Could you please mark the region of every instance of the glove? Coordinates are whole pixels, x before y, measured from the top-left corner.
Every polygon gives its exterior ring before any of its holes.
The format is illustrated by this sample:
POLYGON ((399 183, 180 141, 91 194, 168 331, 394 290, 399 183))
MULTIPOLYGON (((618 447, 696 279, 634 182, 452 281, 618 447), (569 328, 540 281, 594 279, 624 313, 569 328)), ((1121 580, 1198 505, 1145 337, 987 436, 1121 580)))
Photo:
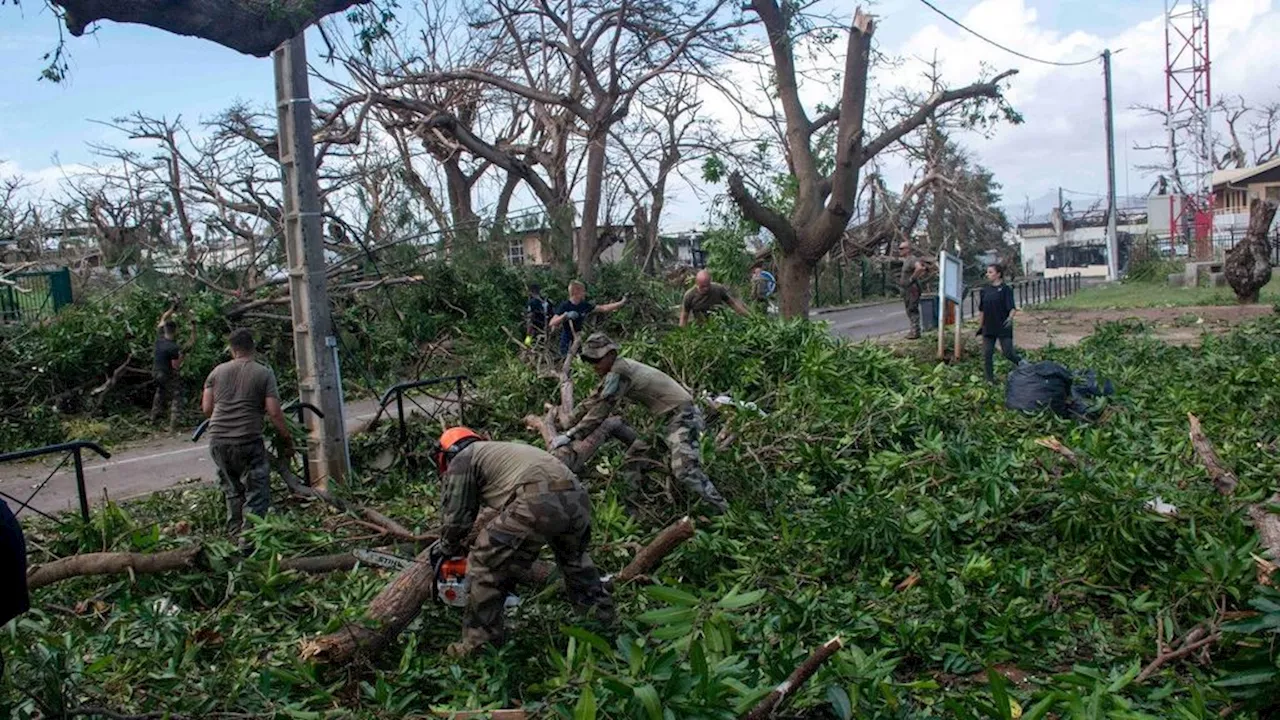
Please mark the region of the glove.
POLYGON ((577 311, 570 311, 565 314, 565 318, 572 321, 576 321, 581 319, 581 313, 577 311))
POLYGON ((983 333, 982 329, 980 326, 975 332, 975 336, 977 337, 981 337, 983 333))
POLYGON ((551 450, 555 450, 568 445, 572 442, 572 438, 567 434, 559 434, 552 441, 550 447, 551 450))
POLYGON ((527 335, 524 339, 524 346, 529 347, 532 345, 533 339, 531 335, 527 335))
POLYGON ((1013 317, 1009 315, 1003 323, 1004 327, 1009 328, 1013 326, 1013 317))

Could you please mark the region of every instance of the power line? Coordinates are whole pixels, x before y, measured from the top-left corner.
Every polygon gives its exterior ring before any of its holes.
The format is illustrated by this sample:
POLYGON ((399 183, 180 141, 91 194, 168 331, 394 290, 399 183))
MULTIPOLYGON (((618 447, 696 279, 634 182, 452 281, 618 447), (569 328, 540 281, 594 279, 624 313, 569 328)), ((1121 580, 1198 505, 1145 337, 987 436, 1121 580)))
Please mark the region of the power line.
POLYGON ((1099 55, 1081 61, 1071 62, 1063 62, 1047 60, 1030 56, 1001 44, 981 34, 965 25, 933 4, 928 0, 919 0, 925 5, 952 23, 982 40, 1000 49, 1024 59, 1048 65, 1067 67, 1089 64, 1099 59, 1099 55))

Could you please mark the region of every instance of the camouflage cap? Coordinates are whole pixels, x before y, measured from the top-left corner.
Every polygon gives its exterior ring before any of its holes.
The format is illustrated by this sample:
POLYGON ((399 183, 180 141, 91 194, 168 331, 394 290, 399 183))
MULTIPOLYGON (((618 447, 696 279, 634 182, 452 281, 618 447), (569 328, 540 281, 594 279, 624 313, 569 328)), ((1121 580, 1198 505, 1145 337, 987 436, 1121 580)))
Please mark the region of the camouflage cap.
POLYGON ((600 361, 611 351, 619 351, 619 346, 606 335, 602 333, 592 333, 582 344, 579 355, 585 360, 596 362, 600 361))

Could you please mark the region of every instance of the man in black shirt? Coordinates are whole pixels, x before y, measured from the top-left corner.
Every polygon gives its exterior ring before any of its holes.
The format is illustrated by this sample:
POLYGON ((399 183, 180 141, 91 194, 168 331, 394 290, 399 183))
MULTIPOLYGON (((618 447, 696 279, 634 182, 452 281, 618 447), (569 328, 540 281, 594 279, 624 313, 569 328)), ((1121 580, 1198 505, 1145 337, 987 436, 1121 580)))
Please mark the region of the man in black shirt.
POLYGON ((999 341, 1002 354, 1011 362, 1017 365, 1021 359, 1014 349, 1013 340, 1013 318, 1017 312, 1014 294, 1011 288, 1003 282, 1003 268, 999 265, 994 264, 987 267, 986 276, 991 285, 982 288, 980 297, 977 335, 983 338, 984 375, 988 382, 994 382, 993 365, 993 356, 995 344, 999 341))
POLYGON ((155 346, 153 375, 156 385, 150 416, 151 423, 156 423, 166 404, 170 407, 168 432, 175 431, 182 404, 180 376, 179 372, 183 358, 183 350, 176 341, 176 324, 172 319, 173 309, 168 309, 158 323, 159 334, 155 346))

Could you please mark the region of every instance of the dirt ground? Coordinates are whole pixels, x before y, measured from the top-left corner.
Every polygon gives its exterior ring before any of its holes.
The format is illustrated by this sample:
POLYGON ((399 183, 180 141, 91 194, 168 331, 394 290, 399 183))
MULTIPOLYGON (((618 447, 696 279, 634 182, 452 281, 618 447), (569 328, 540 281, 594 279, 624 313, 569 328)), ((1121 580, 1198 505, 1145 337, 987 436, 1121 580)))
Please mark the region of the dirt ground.
POLYGON ((1222 334, 1234 326, 1275 312, 1270 303, 1244 306, 1208 306, 1091 310, 1041 310, 1031 309, 1020 314, 1015 329, 1016 342, 1019 347, 1029 349, 1041 348, 1051 343, 1058 346, 1073 346, 1092 333, 1098 323, 1136 319, 1147 325, 1155 337, 1167 343, 1181 345, 1197 345, 1204 333, 1222 334))

